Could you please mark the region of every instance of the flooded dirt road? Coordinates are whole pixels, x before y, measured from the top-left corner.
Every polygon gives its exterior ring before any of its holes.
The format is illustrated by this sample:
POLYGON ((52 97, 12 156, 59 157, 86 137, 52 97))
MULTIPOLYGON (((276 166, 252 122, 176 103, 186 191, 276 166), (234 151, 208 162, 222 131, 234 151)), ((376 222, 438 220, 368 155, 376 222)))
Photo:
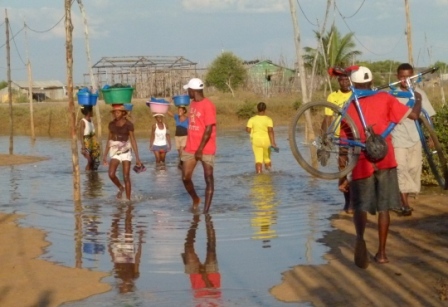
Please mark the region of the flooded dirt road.
MULTIPOLYGON (((270 289, 281 282, 282 273, 299 264, 322 264, 327 247, 317 242, 330 227, 328 217, 342 209, 342 195, 337 191, 336 182, 313 179, 298 166, 289 150, 286 129, 277 128, 276 137, 280 152, 273 154, 273 172, 258 175, 254 173, 253 157, 247 133, 237 131, 221 132, 218 136, 218 151, 215 167, 215 194, 209 215, 193 215, 189 210, 191 201, 182 184, 177 166, 177 151, 168 153, 166 171, 156 171, 153 156, 149 151, 146 139, 138 139, 140 156, 148 171, 138 174, 132 173, 132 202, 129 204, 115 200, 116 189, 107 177, 107 169, 102 165, 97 173, 81 173, 83 199, 80 204, 73 203, 70 139, 39 138, 34 145, 25 137, 15 137, 15 154, 46 156, 51 159, 39 163, 0 167, 0 182, 3 192, 0 196, 0 210, 4 213, 20 213, 26 215, 21 224, 39 228, 48 232, 47 240, 52 242, 41 258, 69 267, 79 267, 111 273, 104 281, 112 285, 112 291, 77 302, 68 303, 63 306, 288 306, 270 294, 270 289)), ((199 164, 193 177, 199 195, 205 194, 202 168, 199 164)), ((3 153, 8 151, 8 137, 1 137, 0 148, 3 153)), ((81 157, 81 170, 85 165, 85 160, 81 157)))

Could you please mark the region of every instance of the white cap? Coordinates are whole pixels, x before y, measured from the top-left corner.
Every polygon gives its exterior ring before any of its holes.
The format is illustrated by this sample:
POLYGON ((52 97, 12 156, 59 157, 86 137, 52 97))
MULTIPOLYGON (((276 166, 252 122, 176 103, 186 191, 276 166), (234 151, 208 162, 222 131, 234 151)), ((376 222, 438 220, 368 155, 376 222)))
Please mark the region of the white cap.
POLYGON ((184 85, 183 88, 183 89, 187 90, 189 88, 195 90, 200 90, 204 88, 204 85, 201 79, 197 78, 193 78, 189 80, 188 84, 184 85))
POLYGON ((352 72, 350 76, 352 82, 357 83, 366 83, 372 81, 372 75, 371 71, 367 67, 361 66, 358 69, 358 70, 352 72))

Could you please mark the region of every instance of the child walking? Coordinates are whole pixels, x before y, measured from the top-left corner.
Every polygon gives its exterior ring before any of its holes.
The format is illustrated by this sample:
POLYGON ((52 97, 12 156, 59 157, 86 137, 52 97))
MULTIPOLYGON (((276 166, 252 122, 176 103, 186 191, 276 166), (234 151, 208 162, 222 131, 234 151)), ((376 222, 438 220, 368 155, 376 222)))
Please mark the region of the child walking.
POLYGON ((156 168, 161 169, 165 169, 165 161, 166 153, 171 150, 171 143, 169 131, 164 122, 164 114, 157 113, 153 115, 157 122, 152 125, 150 139, 150 143, 149 147, 150 151, 153 151, 155 157, 156 163, 156 168))
POLYGON ((113 105, 112 115, 113 113, 114 119, 109 124, 109 133, 106 150, 105 150, 103 158, 103 164, 107 166, 107 153, 110 156, 109 169, 108 173, 111 180, 117 187, 119 190, 116 197, 121 200, 122 194, 125 191, 127 200, 130 200, 131 194, 131 186, 130 173, 132 157, 132 151, 135 153, 137 167, 142 165, 139 156, 138 149, 134 134, 134 124, 126 118, 128 112, 123 105, 113 105), (122 163, 124 180, 124 187, 116 175, 117 167, 122 163))
POLYGON ((186 107, 180 106, 182 107, 178 107, 178 114, 174 114, 168 110, 167 114, 171 116, 175 119, 176 128, 175 135, 175 145, 179 155, 179 159, 178 168, 182 169, 182 163, 181 158, 182 152, 186 145, 187 136, 188 132, 189 120, 187 115, 187 111, 186 107))
POLYGON ((85 169, 87 171, 96 171, 100 163, 100 158, 101 154, 99 142, 97 140, 95 133, 95 129, 94 125, 92 121, 93 113, 93 106, 81 106, 81 112, 84 116, 79 123, 79 137, 81 144, 81 154, 86 158, 87 162, 85 169))

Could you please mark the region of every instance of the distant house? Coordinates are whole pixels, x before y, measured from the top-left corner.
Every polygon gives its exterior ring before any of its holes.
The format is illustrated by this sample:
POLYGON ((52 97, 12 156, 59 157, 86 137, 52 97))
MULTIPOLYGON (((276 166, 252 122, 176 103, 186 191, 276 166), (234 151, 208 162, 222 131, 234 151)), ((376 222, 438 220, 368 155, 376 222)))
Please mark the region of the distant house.
MULTIPOLYGON (((33 99, 35 101, 43 101, 50 100, 52 101, 66 99, 66 94, 67 94, 65 86, 63 83, 57 80, 50 80, 46 81, 33 81, 32 87, 33 99)), ((13 92, 21 94, 26 97, 28 97, 29 81, 11 81, 11 87, 13 92)), ((2 103, 8 102, 8 88, 3 88, 5 89, 0 90, 0 98, 2 103)))
POLYGON ((273 92, 279 93, 277 92, 289 91, 294 84, 296 73, 294 69, 290 69, 273 63, 269 60, 260 61, 256 60, 252 61, 246 61, 242 63, 247 67, 248 79, 248 86, 257 92, 267 95, 273 92))

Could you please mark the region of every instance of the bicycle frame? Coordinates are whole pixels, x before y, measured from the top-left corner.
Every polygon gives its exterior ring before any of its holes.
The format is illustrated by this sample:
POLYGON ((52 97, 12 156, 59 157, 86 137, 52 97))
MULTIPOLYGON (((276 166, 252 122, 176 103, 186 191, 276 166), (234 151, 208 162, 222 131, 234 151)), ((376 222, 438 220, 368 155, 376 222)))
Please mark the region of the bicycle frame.
MULTIPOLYGON (((414 83, 420 83, 424 74, 435 72, 434 71, 438 68, 433 68, 409 77, 405 81, 407 85, 408 91, 404 91, 398 90, 395 86, 401 83, 401 80, 382 87, 376 88, 370 90, 366 89, 356 89, 353 84, 350 78, 349 78, 352 94, 348 100, 344 104, 341 109, 341 116, 333 121, 327 129, 327 135, 333 135, 333 141, 340 146, 350 147, 357 146, 365 149, 365 143, 356 140, 342 139, 334 136, 337 129, 340 125, 347 112, 348 107, 353 103, 357 111, 360 120, 363 127, 364 132, 368 137, 367 127, 368 127, 363 113, 360 106, 359 98, 366 97, 374 95, 384 88, 392 88, 389 92, 392 95, 398 98, 408 98, 407 106, 411 108, 414 106, 415 100, 415 92, 411 81, 417 79, 414 83)), ((389 126, 380 134, 384 139, 390 134, 397 124, 395 123, 390 123, 389 126)), ((424 143, 424 139, 418 120, 415 120, 416 127, 419 133, 422 143, 424 143)), ((432 127, 432 122, 427 112, 423 108, 422 111, 423 114, 432 127)))

